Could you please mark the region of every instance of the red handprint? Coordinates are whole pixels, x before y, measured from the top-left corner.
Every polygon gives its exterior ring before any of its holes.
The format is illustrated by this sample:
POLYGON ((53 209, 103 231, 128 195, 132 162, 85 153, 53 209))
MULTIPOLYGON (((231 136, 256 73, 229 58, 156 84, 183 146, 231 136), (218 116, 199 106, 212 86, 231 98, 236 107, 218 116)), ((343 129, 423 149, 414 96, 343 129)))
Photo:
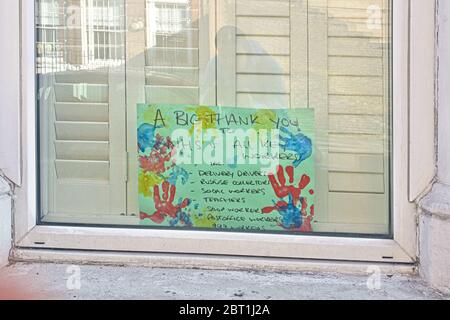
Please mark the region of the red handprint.
MULTIPOLYGON (((314 215, 314 205, 311 205, 310 210, 310 215, 308 216, 307 210, 308 206, 306 197, 301 197, 302 192, 309 184, 311 180, 306 174, 302 176, 297 186, 294 185, 294 166, 289 166, 285 169, 288 176, 290 185, 287 185, 285 174, 282 167, 278 165, 277 172, 278 182, 274 174, 269 174, 269 180, 272 186, 276 196, 280 199, 274 206, 266 207, 262 209, 262 213, 267 214, 277 211, 282 215, 282 226, 285 228, 294 228, 304 232, 312 231, 311 226, 311 221, 314 215), (289 197, 289 203, 282 199, 289 197), (301 206, 300 210, 296 208, 299 202, 301 206)), ((314 190, 310 190, 311 195, 314 190)))
POLYGON ((172 156, 170 149, 174 148, 173 144, 169 137, 167 137, 165 143, 161 136, 157 135, 156 141, 155 145, 152 150, 150 156, 144 156, 140 157, 140 166, 144 172, 152 172, 157 174, 161 174, 165 172, 170 168, 165 167, 166 162, 170 161, 172 156))
POLYGON ((163 194, 161 198, 160 193, 159 185, 154 187, 154 200, 156 212, 152 215, 149 215, 143 212, 140 213, 141 220, 147 219, 151 219, 154 223, 161 224, 165 220, 166 216, 172 218, 176 218, 178 213, 189 205, 189 199, 185 199, 177 205, 173 204, 175 198, 176 192, 176 187, 165 180, 162 185, 163 194))
MULTIPOLYGON (((302 191, 309 185, 311 178, 305 174, 302 177, 297 187, 293 185, 294 181, 294 167, 290 166, 286 167, 286 171, 288 175, 289 181, 291 185, 287 186, 283 168, 282 166, 277 166, 277 172, 278 182, 274 174, 269 174, 269 180, 275 193, 278 198, 284 198, 290 195, 292 196, 293 203, 296 207, 300 198, 302 191)), ((269 212, 263 212, 266 213, 271 213, 269 212)))

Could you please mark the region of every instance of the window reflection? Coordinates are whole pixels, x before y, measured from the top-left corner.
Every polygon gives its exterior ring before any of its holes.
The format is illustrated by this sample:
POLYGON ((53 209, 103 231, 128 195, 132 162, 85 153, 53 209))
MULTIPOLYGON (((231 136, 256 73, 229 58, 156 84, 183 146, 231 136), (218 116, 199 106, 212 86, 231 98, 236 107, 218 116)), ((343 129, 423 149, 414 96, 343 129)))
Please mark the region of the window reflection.
POLYGON ((89 223, 109 223, 110 216, 119 216, 120 223, 138 224, 136 200, 137 178, 133 176, 135 153, 136 115, 134 111, 138 103, 159 104, 214 105, 261 109, 311 108, 315 111, 317 190, 315 230, 319 232, 354 232, 386 234, 389 223, 389 199, 390 37, 389 14, 390 0, 351 1, 325 0, 139 0, 36 0, 36 22, 37 70, 39 86, 39 107, 41 119, 41 146, 44 213, 74 215, 80 215, 89 223))
POLYGON ((67 1, 55 0, 42 0, 37 2, 36 9, 37 59, 37 65, 38 73, 59 72, 71 70, 91 70, 101 67, 123 64, 125 56, 125 27, 124 0, 71 0, 67 1))

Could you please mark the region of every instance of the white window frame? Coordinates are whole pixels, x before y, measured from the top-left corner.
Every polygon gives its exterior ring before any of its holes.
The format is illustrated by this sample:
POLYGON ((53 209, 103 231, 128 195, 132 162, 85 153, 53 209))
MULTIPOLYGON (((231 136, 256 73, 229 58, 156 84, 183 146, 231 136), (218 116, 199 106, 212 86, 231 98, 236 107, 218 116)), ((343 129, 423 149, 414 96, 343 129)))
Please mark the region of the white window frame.
MULTIPOLYGON (((409 147, 412 138, 410 134, 410 117, 418 117, 424 110, 417 112, 410 105, 410 83, 411 79, 425 83, 431 79, 424 78, 419 69, 410 68, 410 43, 418 44, 430 35, 421 33, 411 34, 410 25, 411 11, 422 12, 431 12, 424 8, 433 1, 413 0, 394 0, 393 40, 393 143, 394 147, 393 158, 393 239, 346 238, 336 237, 233 233, 226 232, 104 228, 37 225, 36 202, 38 198, 36 171, 35 83, 34 62, 34 0, 22 0, 21 10, 22 82, 21 94, 22 130, 22 167, 23 187, 18 188, 14 219, 15 251, 20 257, 20 252, 30 249, 52 249, 89 250, 101 252, 129 253, 206 254, 248 257, 311 259, 410 264, 416 263, 417 251, 416 204, 409 201, 411 184, 408 164, 410 155, 409 147)), ((422 108, 429 112, 434 110, 434 91, 413 92, 429 102, 422 108)), ((422 22, 434 26, 435 16, 424 17, 422 22)), ((434 131, 433 124, 427 122, 420 130, 434 131)), ((429 155, 414 155, 421 158, 425 164, 429 155)), ((45 251, 39 251, 38 257, 45 260, 45 251)))

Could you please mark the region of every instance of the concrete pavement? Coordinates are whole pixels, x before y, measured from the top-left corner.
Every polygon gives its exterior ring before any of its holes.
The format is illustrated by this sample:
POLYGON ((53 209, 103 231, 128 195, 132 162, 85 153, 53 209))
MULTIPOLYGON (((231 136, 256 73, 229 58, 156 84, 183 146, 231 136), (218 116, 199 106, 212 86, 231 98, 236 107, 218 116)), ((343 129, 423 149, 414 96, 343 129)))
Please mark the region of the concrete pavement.
POLYGON ((428 287, 420 278, 401 275, 358 276, 318 273, 288 273, 179 269, 155 269, 142 267, 78 266, 59 264, 37 264, 17 263, 0 270, 0 298, 59 299, 192 299, 196 300, 211 299, 299 299, 303 300, 328 299, 450 299, 450 297, 428 287))

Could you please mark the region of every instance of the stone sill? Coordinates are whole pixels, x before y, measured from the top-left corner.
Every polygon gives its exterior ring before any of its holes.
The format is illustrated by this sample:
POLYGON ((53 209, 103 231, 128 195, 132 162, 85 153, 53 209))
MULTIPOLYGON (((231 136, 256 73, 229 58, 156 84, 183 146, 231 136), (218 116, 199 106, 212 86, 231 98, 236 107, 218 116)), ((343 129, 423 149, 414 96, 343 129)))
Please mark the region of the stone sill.
POLYGON ((436 183, 433 187, 430 193, 425 196, 419 203, 419 206, 422 210, 422 214, 429 215, 441 219, 446 220, 450 220, 450 186, 439 183, 436 183))

